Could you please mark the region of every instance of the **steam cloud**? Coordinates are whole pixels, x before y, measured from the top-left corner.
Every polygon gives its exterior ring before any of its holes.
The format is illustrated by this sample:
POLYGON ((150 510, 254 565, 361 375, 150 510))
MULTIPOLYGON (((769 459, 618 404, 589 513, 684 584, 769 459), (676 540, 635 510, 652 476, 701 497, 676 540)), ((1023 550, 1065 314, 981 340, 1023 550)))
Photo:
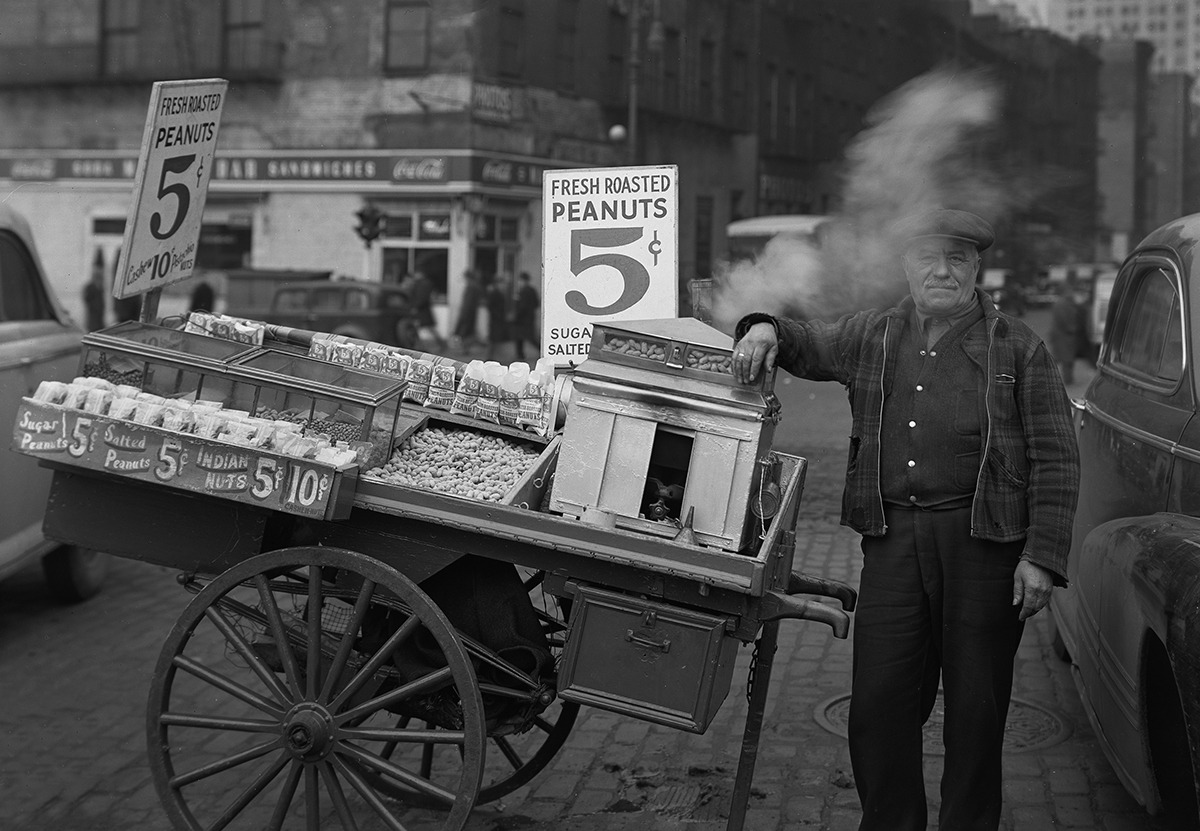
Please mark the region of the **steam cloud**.
POLYGON ((914 214, 934 207, 952 207, 975 212, 993 223, 1028 197, 1011 176, 1002 178, 998 168, 981 149, 998 117, 1000 96, 995 84, 982 74, 940 69, 912 80, 881 101, 868 116, 868 126, 847 149, 841 209, 823 229, 820 246, 792 238, 776 237, 756 260, 735 263, 718 276, 713 305, 714 325, 730 333, 740 316, 754 310, 828 320, 849 312, 891 304, 908 291, 900 265, 896 223, 914 214))

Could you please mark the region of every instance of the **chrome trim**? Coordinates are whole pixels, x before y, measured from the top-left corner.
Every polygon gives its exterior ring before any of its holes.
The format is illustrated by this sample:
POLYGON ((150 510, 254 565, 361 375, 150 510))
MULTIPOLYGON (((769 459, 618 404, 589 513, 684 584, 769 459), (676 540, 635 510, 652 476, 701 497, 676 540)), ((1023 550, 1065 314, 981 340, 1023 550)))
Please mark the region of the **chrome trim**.
MULTIPOLYGON (((1116 418, 1100 409, 1092 401, 1087 401, 1085 411, 1103 424, 1136 440, 1172 455, 1179 455, 1180 449, 1177 442, 1166 440, 1147 431, 1142 430, 1116 418)), ((1196 458, 1200 458, 1199 453, 1196 458)))

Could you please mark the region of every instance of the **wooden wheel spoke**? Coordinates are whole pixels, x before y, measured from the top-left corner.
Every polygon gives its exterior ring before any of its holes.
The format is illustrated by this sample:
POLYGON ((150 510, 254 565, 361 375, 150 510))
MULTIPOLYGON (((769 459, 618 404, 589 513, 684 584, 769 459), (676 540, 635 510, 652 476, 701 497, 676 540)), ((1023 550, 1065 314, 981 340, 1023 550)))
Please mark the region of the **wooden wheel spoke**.
POLYGON ((397 744, 429 743, 434 744, 464 744, 466 739, 465 731, 431 729, 423 730, 407 730, 396 728, 352 728, 340 730, 338 735, 341 739, 357 741, 377 741, 387 743, 381 754, 386 759, 397 744))
POLYGON ((306 828, 310 831, 320 831, 320 798, 318 772, 315 766, 308 765, 305 769, 306 828))
POLYGON ((186 773, 176 775, 169 780, 171 787, 177 790, 204 779, 266 755, 282 747, 282 737, 252 747, 228 757, 207 764, 186 773))
POLYGON ((299 760, 293 759, 286 779, 267 827, 267 831, 281 831, 289 808, 296 792, 304 766, 299 760))
POLYGON ((294 700, 277 678, 275 674, 263 661, 233 624, 215 604, 206 608, 204 614, 243 658, 254 673, 275 696, 282 703, 290 703, 294 700))
POLYGON ((370 602, 376 585, 374 581, 365 578, 355 603, 351 621, 341 640, 337 653, 331 663, 326 681, 319 698, 320 702, 328 702, 345 669, 355 641, 370 607, 370 602))
POLYGON ((526 763, 518 754, 510 741, 505 737, 497 737, 493 739, 500 752, 510 764, 515 771, 519 769, 526 763))
POLYGON ((492 696, 512 699, 527 702, 531 700, 533 696, 530 691, 524 691, 494 684, 478 683, 481 693, 492 696))
POLYGON ((375 712, 395 703, 419 694, 437 689, 445 685, 453 676, 453 671, 448 665, 388 692, 370 699, 339 715, 337 719, 339 724, 344 723, 360 716, 375 712))
POLYGON ((414 615, 406 619, 402 625, 395 631, 330 704, 331 709, 337 711, 356 692, 389 660, 396 649, 414 633, 421 624, 419 618, 414 615))
POLYGON ((315 700, 319 689, 321 657, 322 581, 322 569, 317 566, 310 566, 308 574, 307 637, 307 644, 305 660, 306 692, 308 700, 315 700))
POLYGON ((159 724, 169 726, 257 733, 278 733, 280 729, 280 722, 248 719, 240 719, 215 716, 208 716, 186 713, 163 712, 159 717, 159 724))
POLYGON ((324 780, 333 805, 344 831, 357 831, 358 827, 335 769, 328 761, 322 761, 319 767, 320 775, 324 780))
POLYGON ((339 750, 342 754, 351 757, 356 761, 406 785, 411 788, 448 806, 454 802, 456 796, 451 792, 430 781, 428 777, 419 775, 352 744, 341 744, 339 750))
POLYGON ((276 647, 293 694, 298 698, 302 693, 299 671, 293 650, 277 604, 266 577, 262 573, 255 575, 255 583, 258 589, 263 609, 276 642, 276 647))
POLYGON ((394 831, 407 831, 401 823, 388 809, 377 793, 361 776, 342 760, 334 755, 333 763, 341 776, 347 780, 382 820, 394 831))
POLYGON ((276 702, 272 702, 255 692, 193 659, 177 654, 172 661, 173 665, 199 678, 262 711, 275 716, 282 716, 283 710, 276 702))
POLYGON ((207 831, 220 831, 224 828, 239 814, 269 785, 288 763, 287 754, 281 752, 273 763, 259 774, 242 792, 238 797, 217 819, 207 831))

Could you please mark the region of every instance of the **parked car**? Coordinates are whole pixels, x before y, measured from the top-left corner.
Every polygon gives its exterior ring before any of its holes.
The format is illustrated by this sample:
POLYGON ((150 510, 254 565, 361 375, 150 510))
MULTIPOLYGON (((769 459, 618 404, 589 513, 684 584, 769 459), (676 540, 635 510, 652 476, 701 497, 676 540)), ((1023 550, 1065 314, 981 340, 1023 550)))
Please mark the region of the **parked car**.
POLYGON ((1200 769, 1200 420, 1197 416, 1200 373, 1200 213, 1165 225, 1148 236, 1123 263, 1113 284, 1096 372, 1076 412, 1082 476, 1068 571, 1069 589, 1055 591, 1051 608, 1056 651, 1070 659, 1083 706, 1106 755, 1124 786, 1151 814, 1179 815, 1185 827, 1197 827, 1197 773, 1200 769))
MULTIPOLYGON (((42 380, 70 380, 78 371, 82 332, 70 319, 51 288, 39 260, 28 225, 16 212, 0 203, 0 422, 10 434, 21 398, 33 393, 42 380)), ((0 482, 4 495, 0 502, 0 579, 8 576, 40 558, 47 582, 55 596, 65 601, 81 601, 100 590, 108 565, 107 555, 45 540, 42 534, 42 519, 50 487, 51 471, 40 467, 35 459, 6 449, 0 453, 0 482)))
POLYGON ((415 347, 418 342, 418 325, 415 312, 405 291, 398 286, 363 281, 307 279, 280 283, 271 288, 269 299, 265 307, 255 306, 242 307, 232 303, 226 306, 226 314, 260 320, 274 324, 347 336, 407 348, 415 347))

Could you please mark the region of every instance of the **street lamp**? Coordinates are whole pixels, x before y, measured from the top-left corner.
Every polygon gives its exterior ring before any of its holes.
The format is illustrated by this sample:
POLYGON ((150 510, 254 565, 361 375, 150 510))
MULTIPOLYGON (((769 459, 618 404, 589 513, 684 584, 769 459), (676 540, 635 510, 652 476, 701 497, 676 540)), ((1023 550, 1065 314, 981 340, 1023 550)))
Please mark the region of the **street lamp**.
POLYGON ((644 4, 650 6, 651 22, 646 45, 648 51, 655 54, 660 51, 665 39, 660 14, 660 0, 628 0, 630 40, 628 59, 628 74, 627 161, 630 166, 637 163, 638 133, 639 82, 641 62, 641 24, 642 8, 644 4))

